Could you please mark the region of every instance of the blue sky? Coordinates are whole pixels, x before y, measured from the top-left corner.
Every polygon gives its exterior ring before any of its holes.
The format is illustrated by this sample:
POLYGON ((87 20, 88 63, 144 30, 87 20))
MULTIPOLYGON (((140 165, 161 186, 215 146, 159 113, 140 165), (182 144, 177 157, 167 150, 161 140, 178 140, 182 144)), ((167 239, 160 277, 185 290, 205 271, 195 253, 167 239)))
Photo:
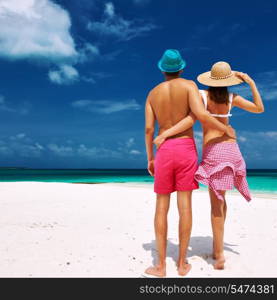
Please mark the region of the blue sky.
MULTIPOLYGON (((146 164, 144 145, 144 103, 148 92, 163 79, 156 65, 166 47, 179 49, 187 63, 183 76, 195 81, 197 74, 208 70, 214 62, 221 60, 228 61, 233 69, 249 73, 256 81, 265 102, 265 114, 256 115, 234 109, 231 123, 237 130, 240 145, 249 168, 277 168, 277 131, 276 126, 277 104, 277 66, 276 1, 255 2, 251 1, 233 1, 229 3, 220 1, 144 0, 117 0, 111 1, 89 0, 0 0, 0 166, 18 166, 40 168, 144 168, 146 164)), ((235 90, 247 97, 251 96, 247 85, 239 85, 235 90)), ((195 125, 196 139, 200 144, 200 125, 195 125)))

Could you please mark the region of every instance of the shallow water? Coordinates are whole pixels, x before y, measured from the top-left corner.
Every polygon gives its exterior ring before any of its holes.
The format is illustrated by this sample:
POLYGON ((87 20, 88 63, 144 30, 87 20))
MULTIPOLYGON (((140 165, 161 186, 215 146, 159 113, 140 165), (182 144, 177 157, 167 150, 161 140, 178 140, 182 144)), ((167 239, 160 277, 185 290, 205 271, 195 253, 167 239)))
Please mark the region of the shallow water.
MULTIPOLYGON (((34 181, 47 182, 70 182, 74 183, 79 182, 95 183, 108 182, 118 182, 149 183, 149 184, 153 183, 153 177, 151 177, 145 169, 102 169, 98 170, 94 169, 30 169, 4 168, 0 170, 0 182, 34 181)), ((277 170, 263 170, 247 170, 247 176, 248 182, 251 190, 257 192, 266 193, 277 193, 277 170)), ((205 187, 201 185, 201 189, 205 189, 205 187)))

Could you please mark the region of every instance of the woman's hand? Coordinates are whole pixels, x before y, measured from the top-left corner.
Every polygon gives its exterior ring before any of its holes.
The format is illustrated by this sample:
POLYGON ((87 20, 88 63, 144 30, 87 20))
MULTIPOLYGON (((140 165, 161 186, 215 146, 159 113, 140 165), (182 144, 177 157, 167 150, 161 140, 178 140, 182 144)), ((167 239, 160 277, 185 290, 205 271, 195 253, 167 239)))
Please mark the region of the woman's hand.
POLYGON ((241 72, 235 72, 235 75, 239 78, 241 79, 248 84, 254 83, 254 81, 248 74, 241 72))
POLYGON ((166 139, 166 137, 162 134, 158 135, 153 141, 154 145, 155 144, 157 148, 158 149, 161 145, 166 139))

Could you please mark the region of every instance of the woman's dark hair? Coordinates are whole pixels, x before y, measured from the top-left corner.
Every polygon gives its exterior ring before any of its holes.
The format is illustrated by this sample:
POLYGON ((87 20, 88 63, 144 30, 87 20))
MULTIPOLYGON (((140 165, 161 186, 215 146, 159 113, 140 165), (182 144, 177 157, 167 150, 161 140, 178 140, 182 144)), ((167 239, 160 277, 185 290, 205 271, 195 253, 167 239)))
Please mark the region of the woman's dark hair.
POLYGON ((208 94, 210 99, 215 102, 217 103, 224 104, 222 103, 228 104, 229 100, 228 98, 229 96, 227 87, 209 87, 208 90, 208 94))

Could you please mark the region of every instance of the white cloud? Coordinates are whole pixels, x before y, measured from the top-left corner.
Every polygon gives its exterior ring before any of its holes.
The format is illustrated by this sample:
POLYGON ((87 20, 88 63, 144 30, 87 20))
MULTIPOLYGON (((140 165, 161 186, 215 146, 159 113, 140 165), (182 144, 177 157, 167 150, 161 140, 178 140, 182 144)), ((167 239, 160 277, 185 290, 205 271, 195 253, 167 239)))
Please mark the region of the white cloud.
POLYGON ((18 134, 11 136, 7 137, 4 139, 0 140, 0 155, 3 156, 9 156, 14 155, 18 157, 40 157, 44 148, 43 146, 38 143, 34 142, 31 138, 26 135, 26 133, 18 133, 18 134))
POLYGON ((130 154, 135 155, 139 155, 142 153, 139 151, 134 149, 130 151, 130 154))
POLYGON ((247 140, 247 138, 243 136, 239 136, 238 139, 240 142, 246 142, 247 140))
POLYGON ((121 157, 122 153, 106 148, 102 146, 98 147, 89 147, 84 144, 82 144, 74 146, 62 145, 58 145, 54 143, 50 144, 48 144, 47 147, 51 152, 60 157, 77 157, 77 156, 86 158, 91 159, 108 158, 106 157, 113 158, 117 158, 121 157))
POLYGON ((129 148, 134 145, 134 140, 136 139, 132 138, 129 138, 126 143, 126 147, 129 148))
POLYGON ((50 70, 48 74, 50 81, 51 81, 57 84, 70 84, 74 82, 79 80, 79 71, 72 66, 68 65, 62 65, 58 68, 60 69, 52 70, 50 70))
POLYGON ((139 110, 141 107, 140 103, 139 105, 136 100, 132 99, 133 100, 123 101, 99 100, 95 101, 89 100, 79 100, 71 103, 72 107, 81 109, 86 111, 98 113, 103 114, 109 114, 126 110, 139 110))
POLYGON ((120 147, 120 151, 121 150, 129 154, 134 155, 140 155, 141 153, 142 152, 136 149, 129 149, 132 148, 135 144, 135 138, 132 137, 128 139, 123 147, 120 147))
POLYGON ((100 51, 99 48, 91 44, 86 42, 79 51, 78 61, 82 63, 95 58, 99 56, 100 55, 100 51))
POLYGON ((268 131, 266 132, 260 132, 261 135, 269 138, 275 140, 277 140, 277 131, 268 131))
POLYGON ((41 149, 36 143, 32 145, 24 145, 24 144, 20 146, 17 150, 18 151, 20 151, 20 156, 25 157, 40 157, 41 155, 41 151, 44 149, 41 149))
POLYGON ((99 55, 99 48, 87 42, 77 49, 73 38, 70 32, 71 24, 71 20, 68 12, 61 6, 56 3, 52 0, 0 0, 0 57, 10 60, 26 59, 32 61, 38 61, 47 65, 51 64, 54 65, 47 75, 50 81, 57 84, 70 84, 82 79, 74 65, 78 63, 82 63, 92 59, 99 55))
POLYGON ((114 76, 110 73, 100 72, 91 72, 86 76, 82 76, 82 80, 86 82, 93 83, 91 84, 97 83, 95 82, 99 79, 104 79, 114 76))
POLYGON ((35 146, 40 150, 44 150, 45 149, 44 146, 40 145, 42 144, 36 143, 35 142, 35 146))
POLYGON ((110 18, 114 17, 115 13, 115 9, 113 3, 109 2, 105 4, 104 14, 108 15, 106 16, 110 18))
POLYGON ((123 41, 127 41, 139 36, 143 35, 147 33, 152 30, 157 28, 157 26, 151 23, 146 23, 145 20, 137 19, 129 20, 125 19, 116 13, 114 6, 111 2, 105 3, 104 16, 102 21, 92 21, 88 22, 87 26, 88 30, 89 30, 99 35, 106 36, 113 36, 123 41))
POLYGON ((107 158, 118 158, 122 157, 122 153, 114 150, 113 149, 109 149, 102 146, 98 147, 88 147, 83 144, 80 144, 76 151, 77 152, 79 156, 88 158, 92 159, 107 158))
POLYGON ((117 149, 120 153, 124 153, 126 155, 136 156, 141 154, 143 153, 139 150, 138 149, 134 149, 135 143, 136 145, 135 138, 133 137, 131 137, 124 142, 118 142, 119 147, 117 147, 117 149))
POLYGON ((11 136, 10 139, 14 140, 23 139, 27 136, 26 135, 25 133, 20 133, 14 136, 11 136))
POLYGON ((54 144, 49 144, 47 145, 48 149, 55 153, 56 155, 64 157, 73 156, 74 154, 73 148, 70 146, 60 146, 56 144, 52 143, 54 144))
POLYGON ((72 106, 75 108, 86 108, 92 104, 94 102, 90 100, 78 100, 73 102, 72 101, 72 106))
POLYGON ((5 146, 0 146, 0 155, 5 156, 9 156, 13 154, 13 152, 9 147, 5 146))
POLYGON ((248 131, 238 131, 237 134, 238 138, 238 142, 239 142, 243 153, 246 159, 250 160, 263 161, 266 157, 266 161, 272 160, 277 163, 277 159, 276 155, 277 149, 277 131, 258 131, 254 132, 248 131))
POLYGON ((77 54, 74 41, 70 33, 71 22, 68 12, 59 5, 49 0, 0 0, 0 56, 12 59, 25 59, 34 58, 45 59, 46 61, 59 62, 68 59, 72 60, 77 54))
POLYGON ((14 109, 12 108, 8 105, 7 104, 5 100, 5 97, 4 96, 0 96, 0 111, 13 112, 14 112, 14 109))
POLYGON ((7 102, 4 96, 2 95, 0 95, 0 111, 3 111, 13 113, 17 113, 23 115, 25 115, 29 113, 31 106, 29 102, 25 101, 16 106, 11 104, 12 103, 7 102))
POLYGON ((92 146, 88 146, 85 144, 78 144, 73 141, 75 140, 68 140, 63 143, 59 143, 53 142, 43 143, 36 141, 29 137, 26 133, 22 132, 11 136, 5 137, 0 139, 0 158, 13 156, 20 157, 43 157, 43 155, 69 158, 79 157, 90 160, 96 160, 106 158, 113 158, 117 159, 126 157, 127 154, 129 159, 142 153, 139 150, 130 148, 134 145, 134 138, 131 138, 123 142, 118 143, 124 146, 121 148, 109 148, 102 145, 92 146))

